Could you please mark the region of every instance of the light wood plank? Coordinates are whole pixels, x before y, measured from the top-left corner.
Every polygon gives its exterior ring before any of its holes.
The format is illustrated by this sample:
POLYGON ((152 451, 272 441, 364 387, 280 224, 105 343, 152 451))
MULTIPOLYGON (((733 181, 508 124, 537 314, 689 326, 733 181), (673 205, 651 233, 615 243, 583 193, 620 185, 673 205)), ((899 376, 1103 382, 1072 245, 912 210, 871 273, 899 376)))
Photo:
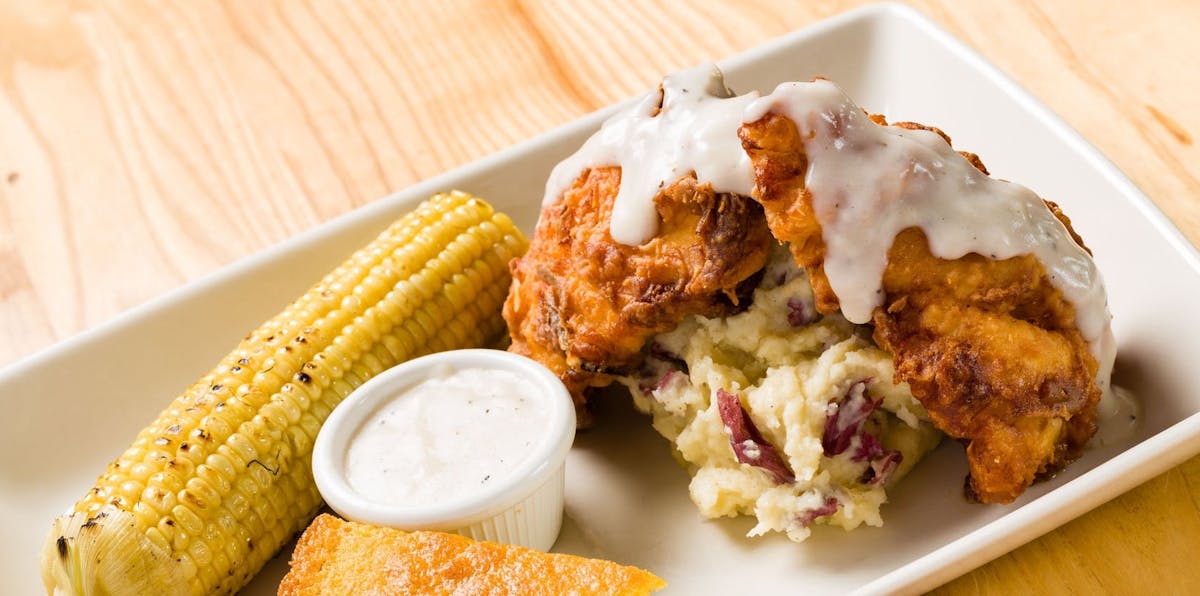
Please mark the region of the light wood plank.
MULTIPOLYGON (((398 188, 478 158, 646 88, 666 71, 730 54, 861 3, 854 0, 648 3, 629 0, 400 3, 122 1, 36 2, 0 0, 0 364, 13 360, 110 318, 119 312, 398 188)), ((1059 112, 1135 180, 1194 242, 1200 241, 1200 113, 1192 108, 1200 92, 1200 69, 1194 68, 1200 5, 1190 0, 919 1, 915 5, 974 46, 1059 112)), ((1190 561, 1200 542, 1200 461, 1198 457, 1085 516, 939 590, 947 594, 1049 592, 1200 592, 1200 567, 1190 561)))

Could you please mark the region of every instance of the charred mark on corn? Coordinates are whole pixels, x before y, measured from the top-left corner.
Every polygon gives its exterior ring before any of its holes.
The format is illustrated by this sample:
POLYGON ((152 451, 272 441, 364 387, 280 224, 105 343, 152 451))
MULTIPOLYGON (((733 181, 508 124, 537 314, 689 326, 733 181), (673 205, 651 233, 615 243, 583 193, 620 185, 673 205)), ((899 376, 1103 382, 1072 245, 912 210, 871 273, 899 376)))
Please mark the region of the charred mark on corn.
POLYGON ((93 528, 97 526, 99 521, 107 517, 107 514, 103 512, 91 517, 83 524, 82 523, 81 529, 89 529, 93 528))

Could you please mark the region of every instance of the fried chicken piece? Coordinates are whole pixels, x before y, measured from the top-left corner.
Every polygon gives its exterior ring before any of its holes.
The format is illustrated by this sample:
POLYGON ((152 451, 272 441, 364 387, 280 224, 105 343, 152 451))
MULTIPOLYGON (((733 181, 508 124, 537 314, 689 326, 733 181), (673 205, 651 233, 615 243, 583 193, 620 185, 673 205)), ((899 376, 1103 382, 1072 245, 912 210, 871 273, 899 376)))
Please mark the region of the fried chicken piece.
MULTIPOLYGON (((907 382, 938 428, 966 443, 970 470, 967 480, 967 493, 986 503, 1008 503, 1018 497, 1036 478, 1055 472, 1078 457, 1085 442, 1095 433, 1095 407, 1101 395, 1096 382, 1098 364, 1075 323, 1075 308, 1051 282, 1039 260, 1029 255, 995 261, 973 253, 952 261, 931 254, 925 235, 919 228, 908 228, 895 237, 882 280, 883 302, 873 313, 875 343, 893 354, 897 381, 907 382)), ((771 112, 758 121, 745 124, 738 133, 756 171, 755 197, 761 202, 774 237, 789 244, 796 262, 810 273, 818 309, 826 314, 839 311, 839 301, 822 269, 826 253, 821 224, 814 215, 811 195, 805 187, 807 160, 800 133, 791 119, 771 112)), ((1052 203, 1047 204, 1082 247, 1069 222, 1052 203)), ((976 156, 963 154, 975 167, 987 173, 976 156)), ((950 141, 941 131, 905 122, 898 126, 930 129, 950 141)), ((876 124, 884 124, 882 117, 872 117, 876 124)))
MULTIPOLYGON (((509 350, 536 359, 557 374, 568 387, 578 407, 584 405, 586 388, 610 384, 612 375, 635 371, 641 364, 644 345, 651 336, 675 328, 687 315, 723 316, 745 307, 745 296, 757 285, 754 275, 763 269, 773 242, 759 204, 747 197, 713 192, 710 184, 698 184, 694 177, 683 177, 655 196, 655 206, 661 221, 658 236, 640 246, 625 246, 614 241, 610 233, 610 217, 621 179, 620 167, 586 169, 558 201, 544 207, 528 252, 510 264, 514 281, 503 311, 513 342, 509 350)), ((587 412, 580 407, 580 419, 586 424, 587 412)))

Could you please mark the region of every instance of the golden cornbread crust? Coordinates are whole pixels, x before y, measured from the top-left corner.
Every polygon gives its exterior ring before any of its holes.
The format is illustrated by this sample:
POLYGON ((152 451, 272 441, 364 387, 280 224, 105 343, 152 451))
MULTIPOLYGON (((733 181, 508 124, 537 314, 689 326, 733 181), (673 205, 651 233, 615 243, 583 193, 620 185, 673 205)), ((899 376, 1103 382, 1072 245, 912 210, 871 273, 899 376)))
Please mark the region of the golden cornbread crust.
POLYGON ((291 569, 280 585, 279 595, 352 594, 423 594, 488 595, 517 594, 642 595, 664 587, 666 582, 647 571, 606 561, 561 554, 550 554, 514 546, 472 540, 462 536, 437 532, 409 532, 346 521, 323 513, 311 524, 298 541, 290 563, 291 569))

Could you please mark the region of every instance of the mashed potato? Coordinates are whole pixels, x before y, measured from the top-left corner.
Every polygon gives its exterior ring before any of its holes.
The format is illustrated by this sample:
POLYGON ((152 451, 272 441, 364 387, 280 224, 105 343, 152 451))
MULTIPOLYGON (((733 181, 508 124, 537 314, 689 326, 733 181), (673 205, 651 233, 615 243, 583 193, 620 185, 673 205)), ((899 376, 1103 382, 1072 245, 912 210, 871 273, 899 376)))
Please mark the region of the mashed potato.
POLYGON ((905 384, 894 384, 891 356, 871 343, 868 328, 852 325, 839 315, 821 316, 815 311, 809 279, 782 249, 772 259, 747 311, 722 319, 691 317, 673 331, 656 337, 643 371, 620 380, 630 389, 638 408, 652 415, 654 428, 675 445, 677 456, 692 475, 690 494, 702 514, 709 518, 753 514, 758 521, 750 536, 783 531, 795 542, 807 539, 812 522, 837 525, 849 530, 863 524, 881 526, 880 507, 887 499, 886 491, 942 438, 905 384))

